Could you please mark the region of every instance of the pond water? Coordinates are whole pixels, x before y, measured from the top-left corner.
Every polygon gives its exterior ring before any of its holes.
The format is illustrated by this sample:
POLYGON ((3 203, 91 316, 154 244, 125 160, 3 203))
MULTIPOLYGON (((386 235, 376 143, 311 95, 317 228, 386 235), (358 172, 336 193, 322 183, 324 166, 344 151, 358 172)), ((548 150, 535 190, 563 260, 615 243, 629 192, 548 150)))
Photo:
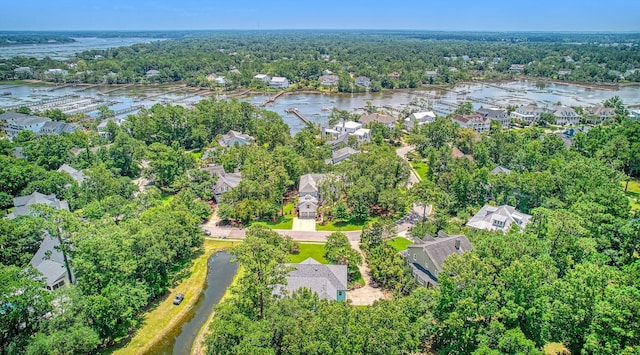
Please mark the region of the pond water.
POLYGON ((172 330, 167 337, 150 349, 149 354, 174 355, 190 354, 192 346, 196 338, 199 331, 203 326, 211 314, 215 305, 220 301, 226 290, 230 285, 238 269, 238 263, 231 263, 233 256, 225 252, 219 252, 210 257, 208 264, 208 271, 206 281, 206 285, 197 302, 189 312, 183 321, 183 323, 172 330))
POLYGON ((0 59, 8 59, 19 56, 23 57, 41 59, 48 57, 55 60, 67 60, 75 56, 75 54, 88 50, 101 50, 118 47, 129 46, 139 43, 147 43, 162 39, 148 38, 108 38, 86 37, 81 37, 77 38, 72 38, 77 42, 67 43, 34 44, 24 45, 6 46, 0 47, 0 59))

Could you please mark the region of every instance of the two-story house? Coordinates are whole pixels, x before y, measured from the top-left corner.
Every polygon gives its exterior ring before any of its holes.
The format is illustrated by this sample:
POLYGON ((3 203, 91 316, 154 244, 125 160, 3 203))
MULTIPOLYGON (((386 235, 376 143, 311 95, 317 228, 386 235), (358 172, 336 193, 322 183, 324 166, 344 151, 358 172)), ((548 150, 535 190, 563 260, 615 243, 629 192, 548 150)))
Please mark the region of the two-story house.
POLYGON ((492 121, 496 121, 500 123, 503 128, 509 128, 511 119, 505 110, 497 108, 488 108, 480 107, 476 112, 480 115, 492 121))
POLYGON ((464 235, 456 235, 450 236, 440 230, 437 238, 427 236, 421 239, 416 239, 413 244, 409 245, 403 253, 406 261, 410 266, 413 276, 419 284, 428 287, 438 285, 438 276, 442 270, 443 264, 447 257, 454 254, 460 255, 473 249, 472 245, 464 235))
POLYGON ((371 79, 365 76, 360 76, 355 79, 355 85, 359 86, 368 87, 366 88, 370 87, 371 83, 371 79))
POLYGON ((520 229, 524 229, 533 216, 518 211, 513 207, 508 205, 496 206, 485 205, 472 217, 466 225, 473 228, 486 230, 490 231, 494 231, 498 230, 506 233, 511 228, 513 224, 517 225, 520 229))
POLYGON ((285 77, 273 77, 269 82, 270 87, 278 89, 285 89, 289 87, 289 82, 287 78, 285 77))
POLYGON ((325 178, 325 174, 305 174, 300 177, 299 186, 299 195, 298 202, 296 206, 299 218, 308 219, 313 218, 315 219, 317 215, 317 210, 321 203, 320 189, 320 185, 325 178))
POLYGON ((482 133, 490 131, 490 120, 478 114, 472 114, 470 115, 457 115, 452 118, 452 121, 457 124, 462 128, 470 128, 478 133, 482 133))
POLYGON ((339 77, 336 75, 323 75, 319 77, 320 86, 326 86, 324 87, 331 86, 337 86, 339 82, 339 77))
POLYGON ((422 112, 417 112, 412 114, 404 120, 404 126, 405 130, 410 131, 415 128, 425 124, 428 124, 434 122, 436 118, 436 114, 431 111, 426 111, 422 112))
POLYGON ((325 136, 331 136, 334 140, 338 140, 344 136, 356 136, 359 142, 366 142, 370 141, 370 130, 363 127, 362 123, 350 121, 344 121, 341 123, 336 125, 332 128, 326 128, 324 131, 325 136))
POLYGON ((215 202, 219 203, 223 194, 235 188, 239 185, 242 180, 242 174, 239 172, 230 173, 226 173, 223 166, 218 165, 209 165, 200 169, 202 171, 207 171, 213 177, 217 177, 217 179, 211 188, 213 189, 215 202))
POLYGON ((218 143, 221 147, 225 147, 242 146, 247 144, 251 144, 256 139, 249 135, 232 130, 230 130, 227 134, 223 135, 218 141, 218 143))
POLYGON ((359 122, 365 125, 369 124, 374 122, 379 123, 384 125, 391 130, 394 130, 397 119, 391 116, 383 114, 375 113, 363 115, 359 118, 359 122))

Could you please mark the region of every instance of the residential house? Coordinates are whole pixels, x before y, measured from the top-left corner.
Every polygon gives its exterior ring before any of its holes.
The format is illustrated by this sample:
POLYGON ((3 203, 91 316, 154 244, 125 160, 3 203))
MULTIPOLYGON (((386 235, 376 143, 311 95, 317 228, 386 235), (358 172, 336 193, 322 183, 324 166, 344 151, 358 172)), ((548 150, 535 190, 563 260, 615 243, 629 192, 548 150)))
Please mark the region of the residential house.
POLYGON ((412 271, 412 274, 419 284, 427 287, 434 286, 438 286, 438 277, 441 272, 445 260, 451 255, 455 254, 460 255, 473 249, 472 245, 464 235, 454 235, 450 236, 440 230, 437 239, 427 235, 424 239, 416 239, 413 244, 409 245, 404 253, 405 259, 412 271))
POLYGON ((253 78, 264 83, 269 83, 271 79, 271 77, 265 74, 259 74, 261 73, 257 74, 253 77, 253 78))
POLYGON ((431 111, 427 111, 423 112, 417 112, 410 115, 409 117, 405 119, 404 124, 404 128, 409 131, 419 126, 426 124, 432 123, 436 118, 436 114, 431 111))
POLYGON ((226 147, 241 146, 252 143, 256 139, 249 135, 245 134, 232 130, 230 130, 227 134, 223 135, 218 141, 219 145, 222 147, 226 147))
POLYGON ((505 110, 497 108, 488 108, 480 107, 476 112, 482 116, 492 121, 496 121, 500 123, 503 128, 509 128, 510 126, 511 119, 505 110))
POLYGON ((485 205, 476 213, 466 225, 473 228, 491 231, 500 230, 498 231, 508 232, 512 225, 515 224, 523 230, 531 220, 532 216, 518 211, 513 207, 508 205, 496 206, 485 205))
POLYGON ((601 106, 592 106, 590 107, 586 107, 583 109, 586 117, 586 120, 592 123, 600 123, 608 121, 616 116, 614 108, 601 106))
POLYGON ((34 73, 32 69, 29 67, 19 67, 14 69, 14 73, 16 78, 19 79, 28 79, 33 78, 34 73))
POLYGON ((526 105, 518 108, 510 114, 512 118, 519 120, 528 122, 530 124, 539 120, 541 114, 547 112, 544 108, 533 105, 526 105))
POLYGON ((456 147, 452 147, 452 157, 458 159, 467 159, 471 161, 474 161, 473 155, 465 154, 456 147))
POLYGON ((360 76, 355 79, 355 85, 359 86, 368 87, 366 88, 370 87, 371 83, 371 81, 368 77, 364 76, 360 76))
POLYGON ((558 76, 564 76, 573 74, 571 69, 559 69, 558 74, 558 76))
POLYGON ((326 176, 323 174, 307 174, 300 177, 299 186, 299 196, 298 203, 296 206, 298 213, 298 217, 307 219, 312 218, 316 218, 317 210, 321 203, 320 189, 320 185, 324 180, 326 176))
POLYGON ((512 64, 509 69, 509 71, 514 72, 523 72, 525 68, 525 65, 523 64, 512 64))
POLYGON ((215 84, 219 86, 225 86, 227 83, 227 79, 223 76, 218 76, 218 77, 214 79, 215 84))
POLYGON ((339 81, 339 77, 336 75, 323 75, 319 77, 320 85, 323 86, 337 86, 339 81))
POLYGON ((148 70, 145 74, 146 77, 153 77, 159 75, 159 71, 154 69, 150 69, 152 70, 148 70))
POLYGON ((70 175, 78 185, 81 185, 87 178, 87 176, 81 171, 76 169, 65 163, 63 165, 59 167, 57 171, 60 172, 64 172, 70 175))
POLYGON ((363 124, 358 122, 348 121, 344 121, 341 123, 336 125, 332 128, 327 128, 323 131, 325 136, 331 136, 335 140, 339 140, 343 137, 348 136, 356 136, 359 142, 366 142, 370 141, 370 129, 363 128, 363 124))
POLYGON ((270 87, 280 89, 285 89, 289 87, 289 82, 287 78, 283 77, 273 77, 269 82, 270 87))
POLYGON ((429 78, 436 78, 438 75, 437 71, 433 70, 433 71, 428 70, 426 71, 425 72, 425 76, 429 78))
POLYGON ((580 117, 571 107, 563 106, 556 106, 558 105, 552 107, 549 111, 554 114, 556 120, 556 124, 565 126, 568 125, 578 125, 580 122, 580 117))
POLYGON ((504 174, 508 175, 512 173, 512 171, 511 170, 501 166, 498 166, 489 173, 493 175, 504 174))
POLYGON ((217 179, 213 185, 212 188, 214 192, 214 198, 217 203, 219 203, 222 195, 226 192, 233 189, 238 186, 242 179, 242 174, 239 172, 230 173, 226 173, 223 166, 218 165, 207 165, 209 166, 199 169, 202 171, 207 171, 213 177, 217 177, 217 179))
POLYGON ((636 120, 640 119, 640 109, 636 109, 638 110, 630 110, 629 115, 629 117, 635 120, 636 120))
POLYGON ((51 207, 55 209, 60 209, 69 210, 69 206, 67 200, 58 200, 55 194, 45 195, 36 191, 29 195, 17 197, 13 199, 14 207, 12 213, 8 214, 7 218, 11 219, 25 215, 36 215, 31 210, 31 206, 35 204, 43 204, 51 207))
POLYGON ((210 82, 211 82, 215 81, 218 77, 218 75, 214 73, 213 73, 206 75, 206 79, 210 82))
POLYGON ((340 301, 345 301, 348 282, 346 265, 338 265, 322 264, 311 257, 298 264, 287 264, 284 266, 294 268, 286 275, 286 285, 278 285, 274 287, 273 294, 283 297, 289 296, 295 291, 304 288, 308 289, 319 296, 320 299, 340 301))
POLYGON ((68 71, 66 70, 55 68, 57 69, 49 69, 44 72, 44 75, 48 77, 56 76, 59 75, 64 76, 68 75, 68 71))
POLYGON ((75 278, 71 270, 68 266, 65 254, 61 248, 60 239, 52 237, 49 233, 45 233, 39 248, 30 261, 31 265, 42 274, 42 277, 46 283, 47 290, 55 290, 67 284, 73 283, 75 278))
POLYGON ((126 119, 126 117, 112 117, 105 119, 97 126, 97 130, 100 135, 105 138, 108 137, 109 133, 107 130, 107 125, 108 127, 109 122, 114 122, 117 126, 121 126, 122 124, 126 119))
POLYGON ((394 130, 397 119, 391 116, 383 114, 375 113, 363 115, 359 118, 359 122, 365 125, 369 124, 374 122, 382 124, 389 128, 389 129, 394 130))
POLYGON ((326 165, 327 164, 337 164, 342 161, 351 157, 352 155, 360 153, 359 151, 354 149, 350 147, 346 147, 332 151, 332 158, 325 160, 326 165))
POLYGON ((471 128, 478 133, 482 133, 490 131, 490 119, 486 118, 479 114, 472 114, 470 115, 457 115, 452 118, 453 122, 458 124, 462 128, 471 128))
POLYGON ((334 73, 330 70, 328 68, 327 70, 326 68, 323 72, 323 75, 330 75, 334 73))
POLYGON ((0 127, 2 127, 10 138, 15 137, 20 131, 29 130, 37 135, 48 134, 59 134, 64 132, 71 133, 75 131, 77 127, 75 125, 68 123, 53 121, 49 118, 29 115, 13 112, 6 112, 0 115, 0 127))

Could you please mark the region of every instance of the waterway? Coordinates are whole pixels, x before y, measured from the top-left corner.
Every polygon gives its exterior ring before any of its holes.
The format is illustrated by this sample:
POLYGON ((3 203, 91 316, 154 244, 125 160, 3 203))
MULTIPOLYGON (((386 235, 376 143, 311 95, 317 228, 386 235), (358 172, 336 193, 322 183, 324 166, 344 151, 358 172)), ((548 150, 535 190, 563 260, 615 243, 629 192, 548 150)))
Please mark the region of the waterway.
POLYGON ((16 57, 23 57, 41 59, 48 57, 55 60, 67 60, 73 57, 78 53, 89 50, 102 50, 111 48, 129 46, 139 43, 147 43, 162 39, 148 38, 108 38, 86 37, 73 38, 76 42, 68 43, 58 43, 36 44, 8 46, 0 47, 0 59, 8 59, 16 57))
MULTIPOLYGON (((570 106, 586 106, 597 105, 614 96, 619 96, 626 105, 636 108, 640 106, 640 85, 628 85, 612 90, 557 83, 544 83, 536 81, 516 81, 499 84, 482 83, 459 85, 448 89, 430 90, 423 89, 352 94, 294 93, 283 95, 265 108, 279 114, 290 127, 291 134, 297 133, 305 124, 295 116, 284 111, 289 108, 297 108, 299 112, 312 122, 326 127, 331 110, 335 108, 352 112, 363 113, 367 102, 388 112, 394 116, 398 116, 402 110, 432 110, 441 115, 448 115, 463 101, 471 101, 475 108, 492 106, 503 107, 514 105, 536 104, 543 107, 559 103, 570 106)), ((9 92, 7 96, 0 96, 0 108, 28 104, 61 97, 67 95, 80 95, 76 100, 101 99, 114 111, 136 106, 149 107, 157 103, 170 103, 175 105, 191 106, 204 98, 195 94, 197 89, 178 88, 174 85, 118 88, 119 87, 99 86, 87 88, 68 86, 50 91, 46 90, 49 86, 13 85, 0 85, 0 92, 9 92)), ((258 106, 269 94, 254 94, 239 98, 258 106)), ((73 106, 64 106, 59 108, 68 113, 73 113, 73 106)), ((136 112, 128 111, 119 116, 125 117, 136 112)), ((89 110, 87 114, 95 117, 98 112, 89 110)), ((227 98, 223 94, 220 99, 227 98)))
POLYGON ((161 355, 180 355, 189 354, 200 329, 202 328, 211 314, 213 308, 222 298, 226 290, 230 285, 238 269, 238 263, 231 263, 233 256, 225 252, 219 252, 210 257, 208 264, 208 271, 206 281, 206 285, 197 302, 189 312, 181 326, 177 326, 168 334, 166 338, 149 350, 148 354, 161 355))

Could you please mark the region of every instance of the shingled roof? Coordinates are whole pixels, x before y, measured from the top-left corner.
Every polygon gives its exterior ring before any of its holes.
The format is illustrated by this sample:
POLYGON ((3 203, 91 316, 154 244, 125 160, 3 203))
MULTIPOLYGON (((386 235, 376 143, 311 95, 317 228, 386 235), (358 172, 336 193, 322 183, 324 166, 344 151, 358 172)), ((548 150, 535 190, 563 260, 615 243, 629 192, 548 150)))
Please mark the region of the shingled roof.
POLYGON ((285 295, 289 294, 301 288, 306 288, 316 293, 323 299, 336 300, 338 290, 347 291, 347 265, 328 265, 322 264, 312 258, 308 258, 299 264, 287 264, 287 266, 294 268, 287 276, 287 285, 274 288, 274 294, 285 295))
POLYGON ((69 207, 67 201, 57 199, 55 194, 45 195, 36 191, 29 195, 13 198, 15 208, 12 213, 7 216, 9 218, 14 218, 18 216, 24 215, 28 215, 31 213, 30 206, 34 204, 45 204, 56 209, 62 209, 69 210, 69 207))

